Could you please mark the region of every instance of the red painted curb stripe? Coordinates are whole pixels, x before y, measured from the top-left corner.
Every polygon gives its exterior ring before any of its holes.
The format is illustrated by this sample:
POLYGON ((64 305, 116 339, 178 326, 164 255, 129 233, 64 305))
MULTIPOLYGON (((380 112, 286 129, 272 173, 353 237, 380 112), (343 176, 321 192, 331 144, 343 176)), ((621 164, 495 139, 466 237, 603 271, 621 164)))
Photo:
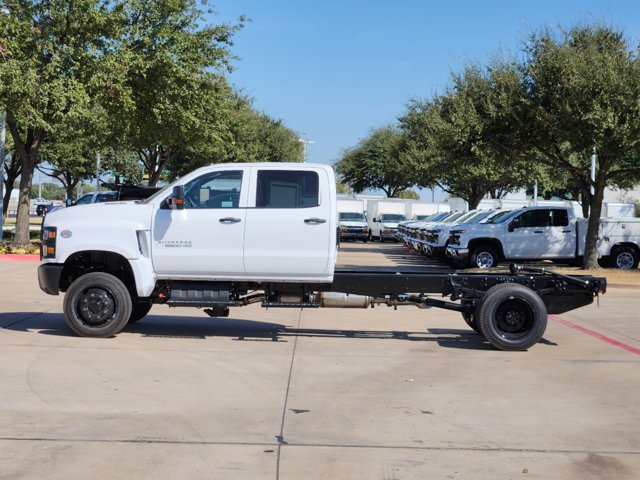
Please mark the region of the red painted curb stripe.
POLYGON ((0 254, 0 261, 40 261, 39 255, 31 254, 0 254))
POLYGON ((640 349, 639 349, 618 341, 594 331, 554 315, 549 315, 548 317, 553 320, 559 323, 574 329, 610 344, 623 349, 633 354, 640 356, 640 349))

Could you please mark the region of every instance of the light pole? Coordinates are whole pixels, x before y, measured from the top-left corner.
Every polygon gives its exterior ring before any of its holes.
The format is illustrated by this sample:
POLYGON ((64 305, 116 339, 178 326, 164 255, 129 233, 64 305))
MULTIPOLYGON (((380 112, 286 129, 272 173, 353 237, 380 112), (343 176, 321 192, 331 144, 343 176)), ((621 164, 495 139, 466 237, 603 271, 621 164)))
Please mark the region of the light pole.
POLYGON ((303 163, 307 161, 307 145, 310 144, 315 143, 316 142, 311 140, 300 138, 297 140, 303 144, 303 163))

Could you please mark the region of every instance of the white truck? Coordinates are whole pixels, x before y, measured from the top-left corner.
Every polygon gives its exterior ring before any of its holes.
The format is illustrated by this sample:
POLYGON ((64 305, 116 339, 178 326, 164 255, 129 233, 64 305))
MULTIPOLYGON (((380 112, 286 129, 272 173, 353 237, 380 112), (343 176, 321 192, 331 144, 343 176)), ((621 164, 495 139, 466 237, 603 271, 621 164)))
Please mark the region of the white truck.
POLYGON ((367 219, 369 226, 369 234, 371 240, 377 239, 381 242, 388 240, 392 240, 397 241, 397 237, 398 223, 406 220, 405 212, 406 208, 406 201, 400 200, 387 199, 385 200, 369 200, 367 204, 367 219))
POLYGON ((231 308, 257 303, 269 308, 369 307, 374 305, 434 307, 457 311, 471 328, 482 334, 494 347, 504 350, 525 350, 540 340, 546 328, 547 313, 561 313, 592 303, 595 297, 606 290, 606 280, 587 276, 568 277, 545 271, 533 271, 514 266, 512 274, 470 274, 432 270, 337 269, 337 214, 334 172, 330 166, 309 164, 260 163, 211 165, 192 172, 141 202, 98 203, 55 211, 45 217, 42 228, 42 263, 37 269, 41 290, 53 296, 65 291, 63 310, 68 326, 81 337, 113 337, 129 324, 145 317, 153 304, 201 308, 210 316, 228 316, 231 308))
MULTIPOLYGON (((518 209, 489 224, 479 224, 465 225, 449 230, 449 241, 446 251, 446 257, 453 264, 482 268, 496 267, 500 260, 519 261, 546 260, 576 263, 583 257, 587 227, 587 219, 576 219, 573 207, 557 207, 541 206, 518 209)), ((625 269, 637 267, 640 256, 640 220, 633 218, 627 219, 601 219, 597 250, 601 262, 625 269)))
POLYGON ((341 240, 361 240, 366 243, 369 238, 369 229, 365 214, 365 204, 364 200, 358 199, 342 199, 338 198, 337 203, 339 235, 341 240))
POLYGON ((405 204, 405 216, 407 220, 422 220, 434 214, 440 213, 451 212, 449 204, 428 202, 410 201, 405 204))

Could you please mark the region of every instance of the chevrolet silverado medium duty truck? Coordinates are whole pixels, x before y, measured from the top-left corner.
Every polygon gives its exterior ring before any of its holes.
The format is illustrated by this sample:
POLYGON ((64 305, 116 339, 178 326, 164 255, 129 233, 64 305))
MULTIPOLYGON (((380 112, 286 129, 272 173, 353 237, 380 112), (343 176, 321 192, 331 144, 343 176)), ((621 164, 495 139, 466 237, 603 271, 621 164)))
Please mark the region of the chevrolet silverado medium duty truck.
POLYGON ((65 291, 63 306, 66 322, 75 333, 89 337, 111 337, 147 314, 153 304, 201 308, 210 316, 228 316, 230 308, 256 303, 269 308, 371 307, 375 305, 437 307, 460 312, 465 322, 500 350, 525 350, 539 341, 545 331, 548 313, 561 313, 589 304, 606 289, 606 280, 588 276, 574 277, 513 265, 511 273, 469 274, 457 272, 369 269, 337 269, 337 218, 335 180, 331 166, 307 164, 215 164, 190 173, 143 201, 92 204, 53 212, 44 219, 42 231, 42 263, 37 270, 41 289, 52 296, 65 291))
POLYGON ((341 240, 361 240, 366 243, 369 238, 369 229, 365 214, 365 201, 360 199, 337 199, 338 222, 339 234, 341 240))
MULTIPOLYGON (((496 266, 500 260, 518 261, 549 260, 568 262, 580 261, 584 254, 587 225, 587 219, 577 219, 571 207, 527 207, 513 211, 492 223, 463 225, 449 230, 449 240, 446 252, 447 259, 455 264, 480 268, 488 268, 496 266)), ((598 257, 601 263, 624 269, 637 268, 640 255, 640 219, 633 218, 619 219, 602 218, 600 222, 597 247, 598 257)))

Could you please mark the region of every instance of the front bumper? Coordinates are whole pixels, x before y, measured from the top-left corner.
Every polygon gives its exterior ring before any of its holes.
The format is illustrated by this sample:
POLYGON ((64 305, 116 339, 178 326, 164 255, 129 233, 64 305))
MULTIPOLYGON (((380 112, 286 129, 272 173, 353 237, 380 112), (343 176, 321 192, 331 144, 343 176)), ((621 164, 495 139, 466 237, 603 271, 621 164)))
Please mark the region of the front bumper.
POLYGON ((59 291, 60 279, 63 268, 63 265, 55 264, 41 264, 38 268, 38 280, 41 290, 50 295, 58 295, 59 291))
POLYGON ((467 263, 469 256, 469 248, 459 248, 450 246, 446 248, 446 258, 456 263, 467 263))
POLYGON ((366 232, 340 232, 340 238, 343 239, 351 239, 364 240, 368 239, 368 232, 364 231, 366 232))
POLYGON ((434 258, 444 258, 446 253, 445 251, 445 247, 443 246, 436 245, 430 244, 426 244, 424 247, 425 252, 429 257, 434 258))

